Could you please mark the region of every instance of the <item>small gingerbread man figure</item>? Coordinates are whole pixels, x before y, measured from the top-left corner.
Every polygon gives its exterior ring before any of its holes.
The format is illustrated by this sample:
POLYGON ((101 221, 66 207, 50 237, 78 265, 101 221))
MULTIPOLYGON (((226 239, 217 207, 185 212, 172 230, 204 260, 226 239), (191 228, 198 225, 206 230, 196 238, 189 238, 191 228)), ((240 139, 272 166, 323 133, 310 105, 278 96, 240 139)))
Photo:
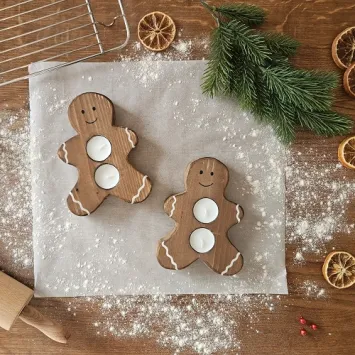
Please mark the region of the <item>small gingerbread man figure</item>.
POLYGON ((215 158, 202 158, 193 162, 187 167, 185 175, 185 192, 171 196, 165 201, 164 208, 167 215, 175 220, 176 224, 175 229, 159 242, 157 252, 158 261, 165 268, 179 270, 188 266, 199 258, 213 270, 222 275, 233 275, 239 272, 243 265, 243 259, 240 253, 228 238, 228 230, 234 225, 240 222, 243 216, 243 210, 241 206, 227 200, 224 195, 225 190, 229 180, 229 172, 226 166, 215 158))
POLYGON ((127 128, 114 126, 114 107, 111 101, 103 95, 95 93, 84 93, 73 100, 69 107, 68 114, 71 125, 78 134, 62 144, 58 151, 59 158, 66 163, 75 166, 78 170, 78 180, 75 186, 69 194, 67 201, 68 206, 71 212, 79 216, 89 215, 99 207, 106 197, 112 195, 133 204, 144 201, 151 192, 151 183, 149 178, 132 167, 128 160, 128 156, 131 150, 137 146, 138 139, 135 133, 127 128))

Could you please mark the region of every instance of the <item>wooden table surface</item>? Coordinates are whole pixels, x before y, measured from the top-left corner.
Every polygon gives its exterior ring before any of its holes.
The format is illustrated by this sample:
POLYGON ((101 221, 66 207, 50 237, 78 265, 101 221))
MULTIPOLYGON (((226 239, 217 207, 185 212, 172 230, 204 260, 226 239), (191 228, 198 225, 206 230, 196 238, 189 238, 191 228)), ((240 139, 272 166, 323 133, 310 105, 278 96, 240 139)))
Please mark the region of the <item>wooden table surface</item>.
MULTIPOLYGON (((294 265, 293 261, 296 245, 287 244, 286 258, 288 275, 289 295, 280 297, 272 312, 266 309, 261 310, 258 322, 259 334, 250 332, 247 327, 240 327, 238 334, 241 344, 240 354, 352 354, 355 349, 353 330, 355 326, 355 287, 340 291, 331 288, 324 282, 321 271, 324 255, 306 255, 306 262, 302 267, 294 265), (316 335, 301 338, 297 318, 301 314, 316 322, 320 328, 316 335), (300 287, 307 279, 325 288, 328 296, 324 298, 307 298, 300 287)), ((35 330, 19 322, 13 328, 11 332, 0 331, 0 354, 8 355, 41 354, 66 354, 70 355, 109 354, 172 354, 173 349, 160 347, 155 340, 154 331, 148 338, 120 338, 98 335, 93 324, 100 310, 94 307, 89 309, 83 305, 88 302, 85 298, 71 299, 38 299, 31 301, 39 310, 66 325, 73 334, 67 346, 54 343, 35 330), (67 311, 69 305, 78 309, 75 317, 67 311)), ((298 66, 327 70, 337 70, 331 58, 330 47, 333 39, 340 31, 349 26, 354 25, 355 4, 348 0, 255 0, 247 2, 263 6, 268 14, 268 20, 264 28, 280 31, 293 36, 303 44, 293 62, 298 66)), ((144 14, 156 10, 161 10, 171 15, 176 22, 178 29, 183 29, 181 39, 187 40, 206 35, 213 28, 214 23, 210 16, 202 9, 197 0, 123 0, 132 32, 132 42, 137 40, 136 27, 139 20, 144 14)), ((325 140, 304 132, 299 134, 290 150, 305 152, 300 158, 295 155, 294 160, 306 162, 312 158, 308 153, 311 147, 323 150, 322 163, 337 163, 337 146, 343 137, 338 137, 325 140)), ((25 116, 28 110, 28 86, 26 80, 0 89, 0 111, 6 110, 25 116)), ((0 236, 0 268, 12 276, 28 285, 33 287, 33 270, 21 269, 13 263, 11 251, 3 246, 0 236)), ((327 247, 330 252, 332 247, 355 252, 355 239, 352 234, 338 233, 327 247)), ((351 100, 340 88, 337 93, 336 109, 355 118, 355 100, 351 100)), ((110 0, 95 0, 94 4, 97 8, 99 20, 111 22, 112 10, 104 5, 110 0)), ((192 48, 191 59, 199 59, 206 56, 206 48, 192 48)), ((355 220, 355 202, 351 202, 347 212, 348 221, 355 220)), ((101 57, 101 61, 120 58, 117 53, 101 57)), ((340 174, 344 174, 349 181, 354 181, 354 174, 343 170, 340 174)), ((132 44, 124 51, 125 55, 133 54, 132 44)), ((178 296, 175 300, 189 300, 192 296, 178 296)), ((292 198, 292 192, 287 192, 287 201, 288 207, 292 198)), ((2 0, 0 4, 13 4, 10 0, 2 0)), ((194 353, 190 348, 181 352, 185 354, 194 353)), ((39 5, 49 1, 38 0, 39 5)), ((197 296, 201 300, 210 296, 197 296)), ((227 350, 219 353, 234 353, 227 350)), ((0 224, 0 235, 3 230, 0 224)))

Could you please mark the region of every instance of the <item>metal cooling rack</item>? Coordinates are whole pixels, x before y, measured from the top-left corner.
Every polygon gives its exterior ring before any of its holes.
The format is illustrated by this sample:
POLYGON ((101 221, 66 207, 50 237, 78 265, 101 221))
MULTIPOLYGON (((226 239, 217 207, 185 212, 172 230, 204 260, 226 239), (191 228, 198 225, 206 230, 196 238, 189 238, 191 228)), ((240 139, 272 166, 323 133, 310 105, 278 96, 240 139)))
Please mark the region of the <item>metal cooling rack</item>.
MULTIPOLYGON (((124 48, 128 43, 130 36, 128 23, 121 0, 111 0, 110 13, 116 14, 111 17, 112 22, 108 24, 95 20, 94 0, 54 0, 50 2, 42 0, 24 0, 16 3, 12 0, 2 0, 1 3, 5 3, 5 7, 0 8, 0 86, 2 86, 35 76, 83 61, 95 58, 103 54, 124 48), (60 64, 54 64, 49 68, 28 74, 28 65, 36 61, 55 61, 65 61, 60 64), (112 44, 113 39, 121 37, 120 43, 112 44)), ((97 2, 102 5, 103 1, 97 2)))

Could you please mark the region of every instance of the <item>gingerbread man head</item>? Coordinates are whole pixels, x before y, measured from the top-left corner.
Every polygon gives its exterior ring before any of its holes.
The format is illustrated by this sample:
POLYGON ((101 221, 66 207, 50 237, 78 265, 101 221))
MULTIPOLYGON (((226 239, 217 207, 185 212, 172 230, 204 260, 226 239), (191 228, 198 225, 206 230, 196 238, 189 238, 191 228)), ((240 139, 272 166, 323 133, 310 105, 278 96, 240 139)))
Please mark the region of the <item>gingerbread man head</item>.
POLYGON ((88 92, 89 93, 84 93, 75 98, 71 103, 68 110, 69 119, 72 126, 78 133, 85 134, 85 132, 96 131, 102 127, 112 126, 114 118, 114 108, 112 102, 105 96, 101 94, 88 92))
POLYGON ((185 183, 187 189, 197 190, 197 193, 206 194, 211 194, 212 191, 223 191, 226 186, 227 186, 229 178, 229 172, 225 165, 218 160, 214 158, 202 158, 193 162, 188 166, 186 170, 185 183))

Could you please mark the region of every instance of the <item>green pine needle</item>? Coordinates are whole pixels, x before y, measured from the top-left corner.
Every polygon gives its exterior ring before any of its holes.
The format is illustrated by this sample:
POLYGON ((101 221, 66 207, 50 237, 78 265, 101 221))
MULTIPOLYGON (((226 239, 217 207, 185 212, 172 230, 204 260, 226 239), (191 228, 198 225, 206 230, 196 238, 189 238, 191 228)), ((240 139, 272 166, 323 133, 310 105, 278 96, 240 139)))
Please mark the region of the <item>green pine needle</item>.
POLYGON ((319 135, 329 136, 348 133, 353 123, 350 119, 331 110, 333 99, 333 89, 338 85, 338 78, 336 74, 305 70, 292 67, 288 59, 296 53, 298 42, 289 37, 282 34, 261 33, 249 27, 263 23, 265 15, 263 10, 251 5, 237 4, 218 7, 211 6, 202 0, 202 3, 217 21, 218 27, 212 32, 211 51, 208 64, 203 76, 202 91, 211 96, 221 95, 235 98, 242 107, 251 111, 260 122, 272 125, 277 136, 286 145, 295 139, 295 131, 298 126, 308 129, 319 135))
POLYGON ((257 99, 257 91, 255 85, 255 77, 256 73, 253 67, 249 67, 245 66, 243 61, 240 60, 242 56, 241 54, 239 55, 235 55, 234 62, 234 72, 235 76, 233 78, 230 82, 230 94, 234 96, 238 99, 240 105, 245 109, 252 110, 257 99))
POLYGON ((213 97, 218 93, 224 92, 228 86, 233 69, 233 64, 232 59, 234 50, 232 40, 233 33, 230 24, 222 24, 214 30, 212 34, 211 45, 211 51, 209 61, 203 77, 203 81, 202 88, 203 92, 213 97))
POLYGON ((232 20, 229 24, 232 31, 230 40, 233 41, 235 47, 240 49, 245 57, 245 59, 250 61, 255 64, 259 65, 263 64, 266 60, 270 60, 272 54, 269 50, 263 37, 256 32, 250 29, 244 24, 236 20, 232 20))
MULTIPOLYGON (((292 107, 282 102, 269 93, 269 95, 261 96, 261 101, 259 96, 255 107, 253 111, 255 113, 259 112, 260 115, 259 120, 263 121, 271 125, 274 129, 276 135, 282 143, 287 144, 294 140, 295 136, 295 129, 297 124, 292 107)), ((265 88, 264 91, 269 92, 265 88)))
POLYGON ((265 12, 263 9, 253 5, 241 3, 237 4, 222 5, 219 7, 213 7, 214 11, 231 20, 235 19, 249 26, 258 26, 264 23, 265 17, 265 12))
POLYGON ((312 131, 319 135, 328 136, 343 135, 347 133, 351 130, 353 122, 347 116, 341 115, 336 112, 332 111, 320 112, 307 112, 297 111, 296 115, 299 125, 312 131))
POLYGON ((262 69, 267 86, 271 93, 280 99, 283 103, 292 105, 307 111, 316 111, 329 110, 332 104, 331 90, 336 86, 337 80, 337 76, 327 73, 321 74, 321 73, 297 69, 290 66, 284 67, 270 67, 262 69))
POLYGON ((266 32, 268 33, 263 34, 264 39, 269 49, 272 53, 287 57, 294 56, 299 46, 299 43, 294 39, 290 37, 280 33, 274 33, 266 32))

